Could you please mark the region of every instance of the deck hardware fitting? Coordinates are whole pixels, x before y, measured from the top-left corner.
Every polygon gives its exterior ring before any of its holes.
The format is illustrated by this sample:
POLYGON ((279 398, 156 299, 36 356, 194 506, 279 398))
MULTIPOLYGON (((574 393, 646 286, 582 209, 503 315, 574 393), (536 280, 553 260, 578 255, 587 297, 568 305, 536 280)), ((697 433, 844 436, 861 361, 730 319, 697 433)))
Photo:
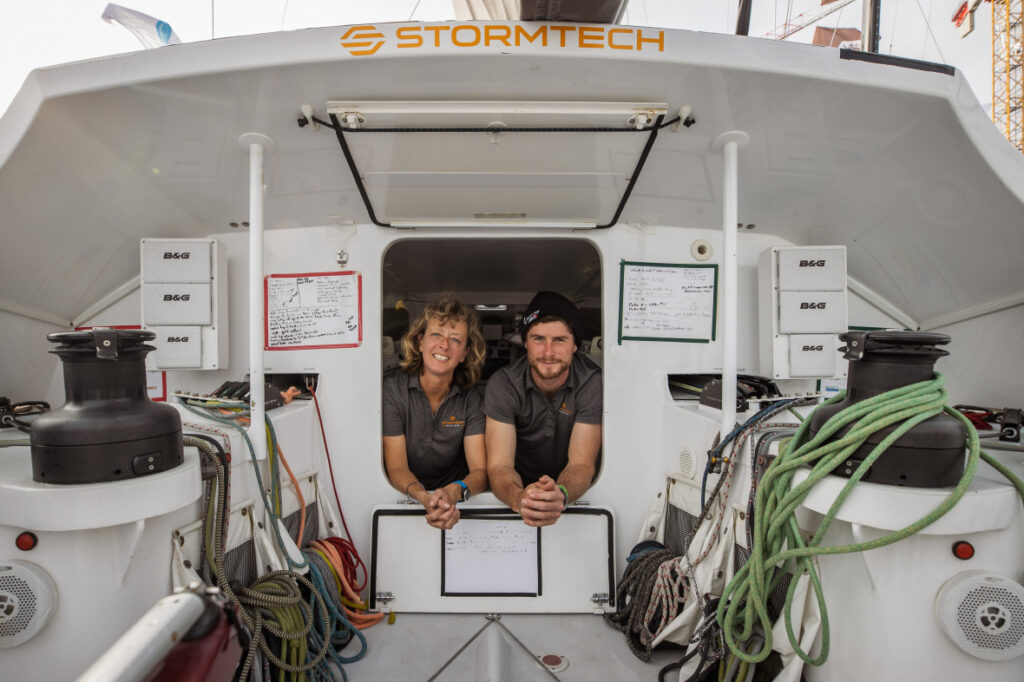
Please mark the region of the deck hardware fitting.
POLYGON ((361 114, 353 112, 347 112, 339 116, 345 128, 353 129, 357 129, 361 127, 365 124, 365 119, 361 114))
POLYGON ((306 125, 310 125, 313 130, 319 129, 320 125, 315 120, 315 112, 312 106, 304 103, 300 108, 305 121, 306 125))
POLYGON ((651 114, 645 113, 641 113, 633 116, 628 119, 627 124, 631 127, 637 130, 642 130, 650 124, 651 120, 651 114))
POLYGON ((692 106, 683 106, 679 108, 677 115, 679 120, 670 127, 671 132, 678 132, 681 126, 690 127, 696 122, 691 116, 692 110, 692 106))

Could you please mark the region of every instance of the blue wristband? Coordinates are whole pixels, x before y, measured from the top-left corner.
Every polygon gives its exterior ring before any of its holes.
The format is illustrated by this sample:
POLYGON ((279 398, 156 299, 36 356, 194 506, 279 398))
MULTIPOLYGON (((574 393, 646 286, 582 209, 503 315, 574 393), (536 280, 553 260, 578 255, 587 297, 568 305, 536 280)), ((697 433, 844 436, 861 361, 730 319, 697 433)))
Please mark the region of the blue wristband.
POLYGON ((455 483, 461 487, 462 491, 461 499, 458 501, 465 501, 470 497, 470 492, 467 484, 462 480, 457 480, 455 483))

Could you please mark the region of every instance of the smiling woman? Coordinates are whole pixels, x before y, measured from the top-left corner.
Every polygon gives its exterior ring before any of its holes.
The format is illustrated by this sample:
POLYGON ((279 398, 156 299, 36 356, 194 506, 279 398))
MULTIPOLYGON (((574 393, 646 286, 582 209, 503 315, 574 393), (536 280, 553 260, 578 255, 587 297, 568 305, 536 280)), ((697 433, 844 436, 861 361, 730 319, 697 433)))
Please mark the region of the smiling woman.
POLYGON ((475 385, 480 376, 486 350, 480 323, 472 309, 447 294, 427 305, 402 339, 403 360, 400 367, 385 376, 383 386, 383 444, 385 465, 392 485, 425 506, 427 523, 437 528, 452 528, 459 519, 457 503, 487 488, 482 398, 475 385))

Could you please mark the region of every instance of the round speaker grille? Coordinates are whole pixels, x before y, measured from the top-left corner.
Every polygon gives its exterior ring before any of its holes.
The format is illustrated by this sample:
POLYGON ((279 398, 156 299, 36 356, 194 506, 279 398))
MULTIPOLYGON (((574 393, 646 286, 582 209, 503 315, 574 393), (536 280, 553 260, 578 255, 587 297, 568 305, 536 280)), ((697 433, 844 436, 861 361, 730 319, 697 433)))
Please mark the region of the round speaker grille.
POLYGON ((938 619, 946 635, 964 651, 978 658, 995 661, 1008 660, 1024 654, 1024 587, 1014 581, 994 573, 973 571, 960 574, 949 580, 940 591, 936 603, 938 619))
POLYGON ((51 578, 42 568, 29 562, 13 561, 0 564, 0 648, 9 648, 17 646, 29 640, 45 627, 56 608, 56 588, 51 578))

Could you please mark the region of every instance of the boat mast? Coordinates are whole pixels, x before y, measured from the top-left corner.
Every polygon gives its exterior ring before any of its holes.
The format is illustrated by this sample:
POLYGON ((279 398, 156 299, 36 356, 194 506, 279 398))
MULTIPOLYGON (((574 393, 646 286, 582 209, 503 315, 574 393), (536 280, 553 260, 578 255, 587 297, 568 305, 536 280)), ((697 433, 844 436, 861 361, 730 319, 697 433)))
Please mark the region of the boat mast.
POLYGON ((735 34, 744 36, 749 35, 749 30, 752 0, 739 0, 739 6, 735 34))
POLYGON ((861 49, 865 52, 877 53, 879 48, 880 6, 882 0, 864 0, 863 4, 861 49))

